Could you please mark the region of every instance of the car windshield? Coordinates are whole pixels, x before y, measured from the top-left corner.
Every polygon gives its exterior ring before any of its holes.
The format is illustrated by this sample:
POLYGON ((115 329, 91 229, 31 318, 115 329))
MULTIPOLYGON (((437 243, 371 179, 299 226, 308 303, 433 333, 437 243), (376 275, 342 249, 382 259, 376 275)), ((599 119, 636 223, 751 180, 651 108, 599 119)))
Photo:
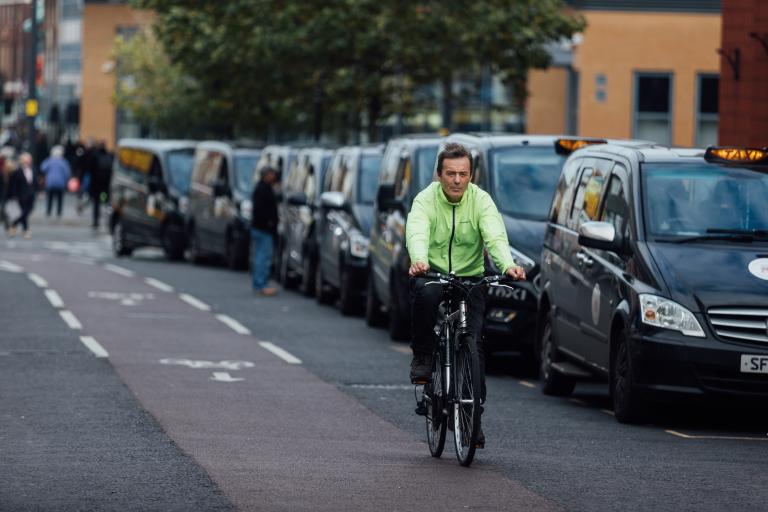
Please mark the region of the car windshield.
POLYGON ((433 180, 438 150, 438 146, 419 149, 416 153, 415 162, 415 170, 417 182, 417 190, 421 191, 429 185, 433 180))
POLYGON ((687 164, 643 164, 643 200, 646 230, 649 236, 659 238, 700 238, 708 235, 714 238, 732 235, 764 233, 768 228, 768 173, 741 167, 726 167, 707 163, 687 164))
POLYGON ((511 216, 537 220, 546 220, 564 160, 563 156, 557 155, 551 146, 528 146, 497 149, 492 152, 490 158, 491 194, 499 210, 511 216))
POLYGON ((259 153, 248 153, 250 154, 236 155, 234 158, 234 165, 235 187, 240 191, 246 194, 250 194, 253 188, 255 167, 259 157, 259 153))
POLYGON ((358 189, 358 202, 364 204, 373 204, 376 194, 378 182, 379 169, 382 158, 380 154, 364 154, 361 158, 358 189))
POLYGON ((194 149, 189 149, 171 151, 167 156, 167 178, 169 185, 175 188, 182 194, 187 194, 189 189, 194 160, 194 149))

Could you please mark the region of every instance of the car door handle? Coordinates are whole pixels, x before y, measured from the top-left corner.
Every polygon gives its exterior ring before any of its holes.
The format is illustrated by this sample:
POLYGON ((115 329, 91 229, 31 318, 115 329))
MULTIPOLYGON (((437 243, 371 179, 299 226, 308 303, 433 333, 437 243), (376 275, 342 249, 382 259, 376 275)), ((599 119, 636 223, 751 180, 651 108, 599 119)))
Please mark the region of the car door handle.
POLYGON ((584 253, 580 252, 575 255, 577 260, 577 261, 580 266, 584 266, 590 269, 594 264, 594 259, 584 253))

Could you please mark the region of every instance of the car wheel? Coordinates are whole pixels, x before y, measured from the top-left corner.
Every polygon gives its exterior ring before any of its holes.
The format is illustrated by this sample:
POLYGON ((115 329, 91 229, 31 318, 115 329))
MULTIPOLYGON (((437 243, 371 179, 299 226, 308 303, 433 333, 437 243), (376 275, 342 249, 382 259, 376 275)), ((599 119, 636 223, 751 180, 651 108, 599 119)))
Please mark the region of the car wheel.
POLYGON ((328 304, 332 302, 333 298, 333 293, 328 288, 324 279, 322 269, 322 264, 318 263, 315 275, 315 297, 317 302, 321 304, 328 304))
POLYGON ((133 250, 127 243, 125 236, 124 226, 122 221, 118 217, 115 221, 113 226, 112 241, 113 254, 118 257, 128 256, 132 254, 133 250))
POLYGON ((368 270, 368 275, 367 294, 365 312, 365 317, 367 325, 371 327, 383 327, 386 321, 386 317, 382 310, 382 305, 376 293, 373 282, 372 268, 368 270))
POLYGON ((300 290, 305 296, 312 297, 315 292, 315 287, 316 269, 317 265, 314 257, 306 250, 302 264, 302 275, 300 285, 300 290))
POLYGON ((610 386, 611 384, 611 396, 616 420, 622 423, 636 423, 642 421, 646 413, 645 403, 635 385, 635 373, 634 364, 629 349, 629 340, 625 329, 619 335, 612 360, 610 386))
POLYGON ((389 320, 389 331, 391 339, 397 341, 408 341, 410 330, 409 320, 400 303, 397 287, 393 277, 390 280, 390 297, 389 320))
POLYGON ((552 367, 553 363, 558 362, 560 358, 557 352, 556 346, 552 331, 552 326, 551 313, 547 313, 545 321, 540 342, 540 377, 542 384, 542 390, 545 395, 556 396, 567 396, 571 394, 575 387, 575 380, 559 373, 552 367))
POLYGON ((296 287, 297 283, 296 277, 293 273, 290 268, 288 250, 287 246, 284 246, 281 256, 280 275, 280 280, 284 288, 288 289, 292 289, 296 287))
POLYGON ((353 280, 348 269, 342 267, 342 270, 340 280, 340 307, 342 314, 347 316, 355 314, 359 311, 359 301, 357 300, 357 294, 355 293, 353 280))
POLYGON ((174 236, 173 231, 167 226, 163 227, 162 241, 163 249, 167 259, 171 261, 178 261, 183 259, 184 252, 184 248, 178 235, 174 236))

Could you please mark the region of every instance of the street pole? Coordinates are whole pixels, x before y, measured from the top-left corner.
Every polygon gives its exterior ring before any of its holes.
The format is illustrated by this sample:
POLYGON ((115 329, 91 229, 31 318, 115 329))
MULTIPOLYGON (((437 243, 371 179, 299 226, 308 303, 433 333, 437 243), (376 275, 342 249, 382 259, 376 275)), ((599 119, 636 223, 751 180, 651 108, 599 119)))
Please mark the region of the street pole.
POLYGON ((28 85, 27 96, 27 100, 25 104, 25 112, 27 124, 27 151, 34 155, 36 139, 35 136, 35 122, 38 111, 38 104, 36 82, 36 70, 38 34, 37 8, 38 4, 37 0, 31 0, 31 6, 30 41, 30 47, 27 55, 28 61, 28 75, 27 79, 28 85))

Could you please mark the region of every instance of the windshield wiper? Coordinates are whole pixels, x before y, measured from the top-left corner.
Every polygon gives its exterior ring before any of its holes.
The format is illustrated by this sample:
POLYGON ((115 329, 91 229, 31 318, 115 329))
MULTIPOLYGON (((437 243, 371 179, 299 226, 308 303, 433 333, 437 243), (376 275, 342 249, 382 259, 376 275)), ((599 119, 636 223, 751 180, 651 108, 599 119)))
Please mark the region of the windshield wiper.
POLYGON ((717 240, 733 241, 750 243, 756 240, 768 240, 768 230, 758 229, 751 230, 729 229, 719 229, 711 228, 706 230, 706 234, 697 235, 677 238, 660 238, 659 241, 670 243, 676 243, 680 244, 698 241, 717 240))

